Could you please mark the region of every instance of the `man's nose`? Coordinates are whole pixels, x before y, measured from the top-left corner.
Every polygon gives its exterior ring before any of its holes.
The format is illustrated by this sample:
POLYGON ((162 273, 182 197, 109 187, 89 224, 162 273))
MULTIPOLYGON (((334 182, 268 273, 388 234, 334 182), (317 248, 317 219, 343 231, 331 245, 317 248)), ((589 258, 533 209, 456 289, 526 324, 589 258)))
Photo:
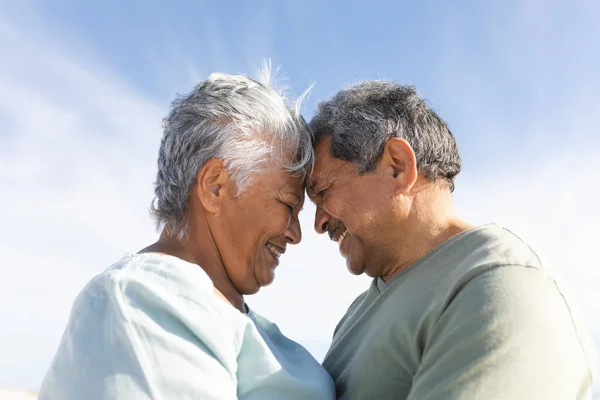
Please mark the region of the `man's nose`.
POLYGON ((315 216, 314 230, 319 234, 322 234, 328 231, 331 217, 322 207, 317 206, 315 216))

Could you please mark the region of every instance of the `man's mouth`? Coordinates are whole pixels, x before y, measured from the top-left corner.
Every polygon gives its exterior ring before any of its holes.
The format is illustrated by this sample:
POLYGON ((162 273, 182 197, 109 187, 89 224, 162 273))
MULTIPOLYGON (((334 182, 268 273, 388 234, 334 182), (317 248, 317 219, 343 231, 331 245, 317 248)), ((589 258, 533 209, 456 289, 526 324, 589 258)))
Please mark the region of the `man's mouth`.
POLYGON ((269 252, 274 258, 278 260, 281 255, 285 253, 285 249, 274 245, 271 243, 267 242, 266 245, 266 247, 269 252))
POLYGON ((347 228, 342 229, 344 230, 340 229, 338 230, 332 234, 330 236, 332 240, 338 243, 338 245, 342 245, 341 244, 348 232, 347 228))

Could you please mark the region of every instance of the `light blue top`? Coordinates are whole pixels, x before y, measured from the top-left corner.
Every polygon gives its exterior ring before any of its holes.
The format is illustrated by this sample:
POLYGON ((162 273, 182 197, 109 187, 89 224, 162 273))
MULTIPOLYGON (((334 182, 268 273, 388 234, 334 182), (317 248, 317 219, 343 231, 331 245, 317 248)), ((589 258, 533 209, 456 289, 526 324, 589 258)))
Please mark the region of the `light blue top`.
POLYGON ((91 281, 76 299, 65 333, 40 390, 39 400, 104 399, 335 399, 334 387, 331 378, 319 364, 303 347, 284 336, 276 326, 254 312, 243 314, 215 294, 211 280, 201 268, 175 257, 148 253, 127 256, 91 281))

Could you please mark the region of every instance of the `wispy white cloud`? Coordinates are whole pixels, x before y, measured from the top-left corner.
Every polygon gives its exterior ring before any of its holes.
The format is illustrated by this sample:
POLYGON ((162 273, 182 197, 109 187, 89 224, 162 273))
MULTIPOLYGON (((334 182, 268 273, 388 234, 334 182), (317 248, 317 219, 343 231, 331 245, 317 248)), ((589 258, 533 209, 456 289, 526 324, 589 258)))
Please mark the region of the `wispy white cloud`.
POLYGON ((152 195, 155 153, 160 137, 160 121, 163 110, 136 94, 108 74, 68 54, 57 54, 48 41, 40 37, 29 37, 25 32, 3 22, 0 26, 0 45, 4 50, 0 65, 0 114, 3 120, 0 136, 0 186, 4 189, 0 201, 0 250, 3 266, 3 278, 0 282, 0 314, 3 328, 0 337, 0 385, 36 388, 61 336, 74 297, 86 281, 126 251, 132 251, 153 239, 154 233, 147 212, 152 195))
POLYGON ((0 400, 33 400, 37 399, 37 394, 33 392, 24 391, 20 390, 0 389, 0 400))

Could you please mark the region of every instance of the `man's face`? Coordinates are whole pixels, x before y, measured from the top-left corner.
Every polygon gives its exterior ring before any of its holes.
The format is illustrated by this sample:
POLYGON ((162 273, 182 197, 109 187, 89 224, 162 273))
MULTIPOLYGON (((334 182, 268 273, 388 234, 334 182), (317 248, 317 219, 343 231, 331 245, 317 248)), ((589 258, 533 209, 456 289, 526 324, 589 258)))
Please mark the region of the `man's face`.
POLYGON ((357 174, 353 163, 333 158, 330 153, 330 138, 325 138, 315 146, 316 159, 315 166, 307 182, 307 194, 316 205, 315 230, 319 233, 328 233, 331 239, 337 242, 341 253, 346 259, 347 267, 350 272, 357 275, 364 273, 372 277, 379 276, 383 267, 388 264, 393 253, 393 243, 387 242, 386 231, 393 222, 393 188, 389 183, 391 179, 384 165, 378 164, 374 170, 364 175, 357 174))

